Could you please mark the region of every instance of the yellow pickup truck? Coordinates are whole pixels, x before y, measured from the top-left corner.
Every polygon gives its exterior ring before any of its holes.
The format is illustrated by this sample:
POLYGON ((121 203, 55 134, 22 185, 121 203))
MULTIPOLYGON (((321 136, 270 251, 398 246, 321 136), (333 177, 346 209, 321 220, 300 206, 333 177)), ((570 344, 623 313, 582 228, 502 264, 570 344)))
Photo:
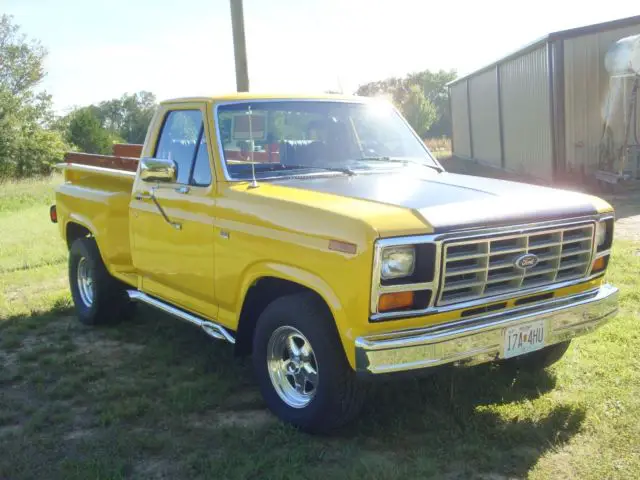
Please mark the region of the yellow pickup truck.
POLYGON ((617 289, 603 281, 612 247, 614 211, 608 203, 593 196, 530 185, 447 173, 393 106, 377 100, 343 96, 271 96, 235 94, 221 97, 187 98, 162 102, 152 121, 139 159, 100 157, 96 162, 66 159, 64 184, 58 188, 52 213, 69 248, 70 287, 79 320, 90 325, 115 322, 131 315, 133 302, 142 302, 198 326, 210 336, 233 344, 238 355, 251 355, 257 381, 267 406, 281 419, 310 432, 327 431, 345 424, 359 412, 369 379, 444 365, 471 365, 484 362, 508 362, 523 369, 543 369, 562 357, 572 338, 602 324, 617 312, 617 289))

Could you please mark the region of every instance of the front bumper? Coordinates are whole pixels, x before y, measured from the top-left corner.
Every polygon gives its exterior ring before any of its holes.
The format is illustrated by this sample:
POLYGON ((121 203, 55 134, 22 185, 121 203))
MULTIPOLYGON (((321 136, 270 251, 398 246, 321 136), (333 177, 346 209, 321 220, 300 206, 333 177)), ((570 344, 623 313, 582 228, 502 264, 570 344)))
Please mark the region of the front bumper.
POLYGON ((470 365, 503 359, 503 336, 506 328, 536 320, 545 320, 545 345, 552 345, 591 331, 606 321, 618 311, 618 288, 605 284, 596 289, 585 292, 503 312, 495 313, 476 318, 426 328, 400 331, 357 338, 355 343, 356 351, 356 371, 360 374, 381 374, 426 368, 446 364, 459 364, 470 365))

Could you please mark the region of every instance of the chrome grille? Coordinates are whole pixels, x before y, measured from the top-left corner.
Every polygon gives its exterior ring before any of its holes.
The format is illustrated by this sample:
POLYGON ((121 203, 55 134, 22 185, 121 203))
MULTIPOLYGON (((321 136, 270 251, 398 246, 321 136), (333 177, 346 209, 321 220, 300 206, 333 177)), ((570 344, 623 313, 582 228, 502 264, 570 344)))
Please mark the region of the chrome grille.
POLYGON ((551 284, 557 282, 578 278, 586 275, 589 269, 592 252, 594 224, 589 224, 544 230, 534 230, 526 233, 474 240, 464 240, 445 242, 443 250, 442 283, 437 303, 440 306, 502 294, 521 289, 551 284), (527 253, 535 254, 538 258, 538 263, 533 267, 522 269, 514 265, 517 259, 527 253))

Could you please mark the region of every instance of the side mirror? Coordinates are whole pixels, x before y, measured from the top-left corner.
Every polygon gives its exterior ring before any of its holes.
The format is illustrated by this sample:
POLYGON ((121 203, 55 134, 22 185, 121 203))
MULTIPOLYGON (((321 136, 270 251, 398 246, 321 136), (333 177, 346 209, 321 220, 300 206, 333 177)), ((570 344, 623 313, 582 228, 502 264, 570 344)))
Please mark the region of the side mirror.
POLYGON ((177 178, 177 165, 173 160, 153 158, 141 158, 140 175, 141 180, 148 182, 158 182, 175 183, 177 178))

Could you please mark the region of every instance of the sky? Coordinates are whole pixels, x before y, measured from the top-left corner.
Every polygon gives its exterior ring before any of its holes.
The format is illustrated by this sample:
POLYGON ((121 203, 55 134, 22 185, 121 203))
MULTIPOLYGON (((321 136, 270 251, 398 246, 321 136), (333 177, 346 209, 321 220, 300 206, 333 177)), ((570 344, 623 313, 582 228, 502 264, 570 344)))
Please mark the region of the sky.
MULTIPOLYGON (((244 0, 245 26, 251 91, 260 92, 319 92, 335 90, 353 93, 360 84, 422 70, 456 69, 462 75, 485 65, 550 32, 631 16, 639 13, 634 2, 627 0, 608 0, 596 9, 581 1, 539 0, 532 2, 460 0, 439 1, 419 0, 244 0)), ((49 52, 45 65, 47 73, 41 87, 52 94, 56 111, 61 115, 75 106, 87 105, 142 90, 152 91, 160 99, 235 91, 235 74, 229 0, 0 0, 0 13, 9 13, 28 37, 39 39, 49 52)))

